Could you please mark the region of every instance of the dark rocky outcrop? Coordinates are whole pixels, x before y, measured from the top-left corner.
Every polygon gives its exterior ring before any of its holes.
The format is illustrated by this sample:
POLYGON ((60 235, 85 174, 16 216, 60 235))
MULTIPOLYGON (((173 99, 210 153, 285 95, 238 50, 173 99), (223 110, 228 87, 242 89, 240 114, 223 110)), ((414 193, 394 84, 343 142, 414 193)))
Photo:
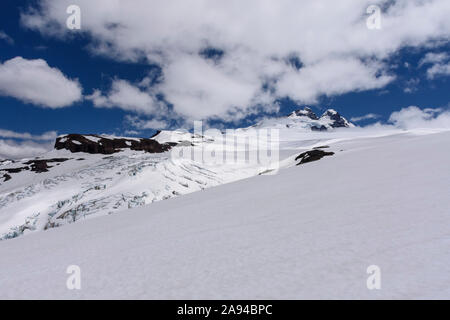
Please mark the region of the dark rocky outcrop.
POLYGON ((316 161, 321 159, 325 156, 330 156, 334 155, 334 152, 326 152, 322 150, 318 149, 314 149, 314 150, 307 151, 302 153, 294 159, 296 160, 294 161, 302 160, 296 165, 300 165, 302 164, 311 162, 316 161))
POLYGON ((143 151, 151 153, 161 153, 169 150, 173 145, 165 144, 161 144, 153 139, 141 138, 113 138, 96 135, 90 135, 71 134, 59 137, 58 137, 55 144, 55 149, 59 150, 64 149, 68 150, 74 153, 79 152, 83 152, 93 154, 111 154, 119 152, 123 149, 129 149, 139 151, 143 151))
POLYGON ((31 160, 24 163, 24 164, 31 165, 30 170, 38 173, 47 172, 49 168, 51 168, 52 167, 47 164, 50 163, 60 163, 69 160, 68 158, 56 158, 52 159, 41 159, 31 160))
POLYGON ((15 168, 5 168, 0 169, 0 171, 6 171, 8 173, 17 173, 21 172, 25 170, 30 170, 30 168, 28 167, 19 167, 15 168))

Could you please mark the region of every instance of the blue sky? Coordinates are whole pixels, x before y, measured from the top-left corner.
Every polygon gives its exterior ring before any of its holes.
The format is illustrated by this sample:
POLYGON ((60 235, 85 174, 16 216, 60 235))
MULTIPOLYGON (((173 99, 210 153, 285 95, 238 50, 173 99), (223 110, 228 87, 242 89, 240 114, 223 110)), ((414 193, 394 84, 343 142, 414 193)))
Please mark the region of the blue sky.
MULTIPOLYGON (((320 87, 321 80, 316 80, 317 85, 306 86, 300 83, 293 87, 289 81, 274 77, 256 84, 254 79, 262 79, 260 74, 254 76, 244 60, 236 65, 244 76, 232 74, 226 70, 226 78, 216 74, 214 68, 222 71, 220 55, 232 56, 232 44, 235 34, 227 34, 231 26, 212 25, 225 35, 223 43, 208 35, 191 41, 202 44, 207 53, 191 58, 197 47, 184 44, 178 48, 176 44, 183 42, 183 38, 177 38, 171 33, 165 36, 175 43, 162 48, 159 56, 153 59, 154 47, 161 48, 158 35, 165 32, 163 23, 152 25, 148 43, 145 37, 130 44, 124 40, 136 34, 132 33, 124 38, 107 35, 109 28, 114 32, 114 27, 102 27, 91 17, 83 19, 97 8, 83 1, 70 1, 82 7, 82 30, 68 30, 63 26, 68 15, 60 9, 65 6, 59 1, 27 1, 8 0, 2 2, 0 15, 0 59, 2 63, 18 57, 28 60, 43 59, 49 67, 58 69, 67 81, 78 81, 83 97, 63 107, 49 107, 20 96, 0 87, 0 103, 1 107, 0 130, 38 135, 51 131, 61 133, 112 133, 121 135, 134 133, 143 136, 152 135, 151 122, 164 123, 163 127, 189 126, 189 121, 202 119, 221 126, 234 127, 247 125, 262 116, 284 116, 300 106, 311 105, 318 114, 331 106, 349 119, 375 113, 378 118, 359 122, 360 126, 375 121, 386 121, 392 112, 413 105, 423 108, 449 108, 449 73, 441 72, 430 78, 428 70, 438 63, 441 68, 450 62, 445 55, 449 52, 448 29, 431 31, 429 35, 417 34, 417 44, 401 44, 407 39, 414 39, 415 33, 406 31, 393 40, 380 39, 380 41, 399 41, 397 45, 383 49, 376 48, 355 56, 349 51, 329 58, 337 50, 333 47, 318 63, 346 55, 364 64, 377 62, 376 72, 393 78, 384 84, 378 74, 368 79, 358 75, 353 85, 345 86, 346 76, 328 79, 328 88, 341 81, 335 90, 320 87), (129 85, 137 89, 131 92, 142 94, 135 106, 118 104, 111 94, 116 83, 118 92, 122 92, 129 85), (247 99, 249 93, 238 91, 241 84, 252 92, 252 88, 267 85, 269 89, 247 99), (203 65, 194 68, 196 81, 178 80, 190 77, 193 71, 189 69, 191 65, 202 63, 201 58, 211 64, 202 72, 203 65), (220 105, 215 112, 196 112, 196 102, 203 109, 215 104, 220 105), (238 100, 229 99, 230 92, 220 93, 228 84, 234 89, 230 93, 243 98, 238 100), (252 108, 247 105, 237 109, 232 104, 255 102, 255 96, 259 96, 252 108), (44 23, 39 26, 32 25, 30 16, 39 17, 44 23), (194 97, 177 88, 185 88, 200 92, 194 97), (198 96, 204 96, 206 90, 213 90, 210 98, 198 101, 198 96), (218 82, 218 88, 209 86, 208 78, 211 74, 213 82, 218 82), (47 27, 49 21, 57 25, 53 31, 47 27), (423 59, 441 54, 441 60, 423 59), (203 83, 207 84, 206 89, 194 87, 203 83), (151 80, 145 85, 140 85, 146 77, 151 80), (91 95, 97 90, 99 96, 97 100, 91 95), (265 96, 271 89, 278 93, 265 96), (359 78, 368 83, 359 86, 359 78), (183 60, 188 61, 184 65, 176 63, 183 60), (189 53, 174 54, 177 50, 189 53), (52 16, 59 9, 60 16, 52 16), (148 104, 154 104, 147 109, 142 109, 148 104), (310 90, 304 95, 301 90, 310 90), (109 47, 105 52, 105 42, 109 47), (141 51, 145 54, 133 54, 141 51)), ((282 73, 302 72, 302 68, 317 65, 314 56, 315 51, 299 49, 296 69, 282 73)), ((135 25, 116 11, 111 20, 125 30, 145 26, 144 22, 135 25)), ((270 49, 265 40, 242 52, 250 52, 263 43, 261 54, 289 52, 293 48, 279 49, 276 43, 270 49)), ((164 6, 160 3, 153 6, 147 2, 152 13, 164 6)), ((238 35, 238 44, 253 34, 238 35)), ((163 21, 176 21, 181 18, 171 16, 163 21)), ((300 81, 309 82, 306 70, 300 81)), ((342 36, 352 40, 352 32, 342 36)), ((361 19, 365 20, 364 13, 358 8, 361 19)), ((423 23, 432 23, 427 15, 423 23)), ((436 6, 446 4, 441 1, 436 1, 436 6)), ((327 46, 321 43, 318 52, 327 46)), ((416 9, 407 7, 404 11, 416 9)), ((417 4, 419 10, 426 11, 417 4)))

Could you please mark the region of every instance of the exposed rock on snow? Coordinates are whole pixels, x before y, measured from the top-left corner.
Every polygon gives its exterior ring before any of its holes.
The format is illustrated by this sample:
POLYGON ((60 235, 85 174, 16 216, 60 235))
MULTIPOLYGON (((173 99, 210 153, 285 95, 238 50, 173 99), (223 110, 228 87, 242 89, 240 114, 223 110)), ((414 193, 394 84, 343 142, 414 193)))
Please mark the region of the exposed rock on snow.
POLYGON ((50 163, 58 163, 56 164, 70 160, 67 158, 55 158, 53 159, 37 159, 28 161, 23 164, 31 165, 30 170, 37 173, 49 172, 48 171, 48 169, 53 167, 48 165, 50 163))
POLYGON ((55 144, 55 149, 59 150, 64 149, 69 150, 74 153, 77 152, 83 152, 93 154, 111 154, 119 152, 123 149, 128 149, 138 151, 145 151, 151 153, 161 153, 169 150, 172 145, 166 144, 161 144, 155 140, 144 138, 122 138, 110 137, 95 135, 90 135, 70 134, 64 136, 58 137, 55 144))
MULTIPOLYGON (((48 172, 48 169, 53 167, 48 165, 50 163, 60 163, 69 160, 68 158, 56 158, 52 159, 37 159, 26 161, 21 164, 24 164, 28 166, 9 168, 0 168, 0 172, 3 171, 9 173, 19 173, 23 171, 29 170, 38 173, 48 172)), ((11 176, 8 175, 9 178, 4 180, 4 182, 5 182, 11 179, 11 176)), ((4 174, 5 178, 6 174, 4 174)))
POLYGON ((319 160, 326 156, 330 156, 334 155, 334 152, 326 152, 322 150, 318 149, 312 149, 314 150, 307 151, 302 153, 294 159, 296 160, 294 161, 302 160, 296 165, 298 165, 315 161, 319 160))

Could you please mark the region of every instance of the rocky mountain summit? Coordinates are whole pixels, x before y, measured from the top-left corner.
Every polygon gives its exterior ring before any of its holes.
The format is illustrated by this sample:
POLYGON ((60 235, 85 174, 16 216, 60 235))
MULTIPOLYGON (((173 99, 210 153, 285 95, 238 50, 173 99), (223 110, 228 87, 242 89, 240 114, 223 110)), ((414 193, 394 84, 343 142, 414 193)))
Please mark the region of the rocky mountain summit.
POLYGON ((307 107, 303 108, 305 109, 300 109, 292 112, 290 116, 288 117, 307 117, 312 120, 319 120, 318 116, 313 112, 311 108, 307 107))
POLYGON ((337 111, 333 109, 329 109, 324 112, 320 118, 313 112, 311 108, 306 107, 303 109, 297 110, 291 113, 288 118, 297 122, 301 122, 310 123, 310 129, 313 131, 327 131, 331 129, 341 128, 345 128, 354 127, 354 125, 340 115, 337 111))
POLYGON ((303 131, 333 131, 334 129, 345 128, 352 128, 354 125, 333 109, 327 109, 320 117, 310 108, 305 106, 305 108, 294 111, 286 117, 265 119, 261 121, 253 127, 266 128, 276 128, 281 129, 286 128, 290 129, 292 128, 299 129, 303 131))

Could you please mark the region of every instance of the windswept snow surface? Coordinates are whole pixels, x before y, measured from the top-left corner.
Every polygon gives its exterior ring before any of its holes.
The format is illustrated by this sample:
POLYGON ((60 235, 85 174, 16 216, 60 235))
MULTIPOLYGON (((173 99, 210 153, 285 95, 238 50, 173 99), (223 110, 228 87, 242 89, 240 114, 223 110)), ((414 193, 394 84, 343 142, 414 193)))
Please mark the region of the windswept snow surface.
MULTIPOLYGON (((305 142, 288 141, 283 144, 282 169, 275 175, 261 175, 95 219, 84 220, 66 226, 0 242, 0 298, 136 298, 221 299, 380 298, 450 298, 450 132, 417 131, 354 139, 344 133, 327 143, 336 155, 296 167, 293 159, 305 142), (367 268, 375 264, 381 269, 381 290, 367 290, 367 268), (81 269, 81 290, 67 290, 68 265, 78 265, 81 269)), ((319 145, 323 140, 310 138, 309 145, 319 145)))

